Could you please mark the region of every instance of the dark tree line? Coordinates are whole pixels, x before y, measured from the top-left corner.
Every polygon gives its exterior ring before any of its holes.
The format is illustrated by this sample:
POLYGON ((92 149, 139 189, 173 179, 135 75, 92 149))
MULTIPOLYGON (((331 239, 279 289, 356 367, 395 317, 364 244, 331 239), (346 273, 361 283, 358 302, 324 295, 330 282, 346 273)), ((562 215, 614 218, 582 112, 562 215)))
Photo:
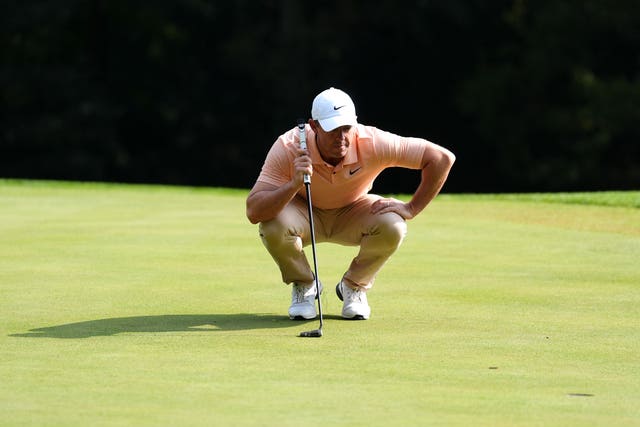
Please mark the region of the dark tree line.
MULTIPOLYGON (((638 189, 640 182, 640 3, 634 0, 512 0, 314 1, 294 0, 248 1, 195 0, 142 2, 117 0, 20 1, 6 0, 0 5, 0 177, 15 177, 184 184, 249 188, 253 183, 270 144, 300 116, 308 116, 313 95, 329 86, 339 87, 353 95, 361 122, 404 135, 425 137, 452 149, 458 157, 446 191, 532 191, 638 189)), ((413 191, 418 175, 398 171, 384 174, 377 191, 413 191)))

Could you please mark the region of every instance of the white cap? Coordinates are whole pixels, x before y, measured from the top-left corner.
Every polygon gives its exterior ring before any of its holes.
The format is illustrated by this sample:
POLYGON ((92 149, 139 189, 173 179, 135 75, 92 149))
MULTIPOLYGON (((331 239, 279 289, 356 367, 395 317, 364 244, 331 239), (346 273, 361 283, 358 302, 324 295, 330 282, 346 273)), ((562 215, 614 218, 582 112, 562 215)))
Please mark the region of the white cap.
POLYGON ((323 130, 328 132, 342 126, 353 126, 357 125, 357 118, 354 104, 349 95, 342 91, 333 87, 325 90, 316 96, 313 102, 311 114, 313 120, 318 120, 323 130))

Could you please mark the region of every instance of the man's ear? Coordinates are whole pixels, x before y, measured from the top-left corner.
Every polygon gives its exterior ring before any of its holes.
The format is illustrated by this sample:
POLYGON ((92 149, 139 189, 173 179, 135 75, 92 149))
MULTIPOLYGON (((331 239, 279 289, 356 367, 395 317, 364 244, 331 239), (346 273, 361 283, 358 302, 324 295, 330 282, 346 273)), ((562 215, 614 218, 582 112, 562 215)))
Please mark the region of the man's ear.
POLYGON ((319 123, 315 120, 314 119, 310 119, 309 118, 308 123, 314 132, 315 133, 317 133, 317 128, 319 127, 319 123))

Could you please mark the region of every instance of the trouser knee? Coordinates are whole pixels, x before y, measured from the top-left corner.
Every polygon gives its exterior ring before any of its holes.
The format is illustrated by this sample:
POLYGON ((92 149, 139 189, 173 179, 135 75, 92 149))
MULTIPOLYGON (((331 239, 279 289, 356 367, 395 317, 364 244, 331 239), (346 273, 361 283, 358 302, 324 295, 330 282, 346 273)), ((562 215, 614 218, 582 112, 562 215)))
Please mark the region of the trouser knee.
POLYGON ((286 224, 277 217, 273 219, 259 224, 259 233, 263 243, 267 249, 276 249, 292 246, 292 249, 298 251, 302 249, 302 242, 296 231, 291 228, 289 224, 286 224))
POLYGON ((280 244, 284 240, 286 229, 282 223, 276 218, 259 224, 259 232, 260 236, 263 241, 267 246, 280 244))
POLYGON ((381 216, 381 220, 378 224, 377 229, 381 241, 389 248, 393 250, 397 249, 399 247, 407 233, 407 225, 404 219, 395 213, 390 213, 381 216))

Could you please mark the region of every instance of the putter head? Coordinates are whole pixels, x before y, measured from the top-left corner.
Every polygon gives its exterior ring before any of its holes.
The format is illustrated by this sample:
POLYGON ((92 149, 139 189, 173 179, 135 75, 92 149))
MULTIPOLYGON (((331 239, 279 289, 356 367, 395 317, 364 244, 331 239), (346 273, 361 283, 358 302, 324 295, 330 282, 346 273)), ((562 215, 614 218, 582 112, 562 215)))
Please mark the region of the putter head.
POLYGON ((321 329, 318 329, 314 330, 302 332, 299 335, 299 337, 322 337, 322 331, 321 329))

